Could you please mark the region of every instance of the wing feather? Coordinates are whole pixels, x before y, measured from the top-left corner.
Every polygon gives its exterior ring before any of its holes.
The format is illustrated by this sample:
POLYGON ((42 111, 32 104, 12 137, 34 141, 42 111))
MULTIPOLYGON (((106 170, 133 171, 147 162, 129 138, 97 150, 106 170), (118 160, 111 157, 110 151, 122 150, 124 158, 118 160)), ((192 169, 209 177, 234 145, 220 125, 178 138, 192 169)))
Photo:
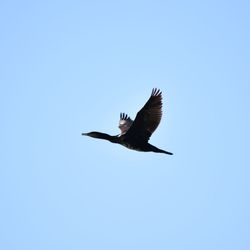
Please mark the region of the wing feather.
POLYGON ((121 135, 126 133, 129 129, 131 126, 133 122, 128 115, 124 113, 120 113, 120 115, 119 126, 118 126, 121 131, 121 135))
POLYGON ((159 89, 155 88, 152 91, 150 98, 148 100, 141 110, 137 113, 136 117, 132 125, 128 131, 127 130, 127 135, 131 137, 135 137, 139 139, 144 141, 148 141, 153 132, 155 131, 159 124, 161 120, 162 114, 162 93, 159 89))

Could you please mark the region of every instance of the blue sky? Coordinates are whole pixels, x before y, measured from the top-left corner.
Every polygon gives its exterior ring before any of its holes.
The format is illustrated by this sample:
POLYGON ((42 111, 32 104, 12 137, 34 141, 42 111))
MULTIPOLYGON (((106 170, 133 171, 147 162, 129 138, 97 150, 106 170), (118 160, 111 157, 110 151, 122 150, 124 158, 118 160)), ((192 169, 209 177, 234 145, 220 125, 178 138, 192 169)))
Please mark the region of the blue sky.
POLYGON ((245 250, 250 249, 250 205, 249 116, 250 64, 249 1, 234 1, 0 1, 0 88, 1 129, 0 188, 0 248, 13 250, 54 249, 151 249, 191 250, 232 249, 245 250), (149 97, 153 87, 159 87, 163 93, 163 117, 160 125, 149 142, 163 149, 173 152, 173 156, 132 151, 118 145, 81 136, 81 132, 96 130, 112 134, 118 134, 119 112, 126 112, 133 118, 149 97))

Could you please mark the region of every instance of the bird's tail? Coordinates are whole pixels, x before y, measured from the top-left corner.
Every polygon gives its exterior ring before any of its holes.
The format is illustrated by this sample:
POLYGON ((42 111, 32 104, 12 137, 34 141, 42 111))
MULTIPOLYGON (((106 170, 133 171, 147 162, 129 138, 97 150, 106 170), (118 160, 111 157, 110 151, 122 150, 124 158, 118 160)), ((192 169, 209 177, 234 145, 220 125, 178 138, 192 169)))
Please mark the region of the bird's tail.
POLYGON ((148 151, 152 151, 158 153, 163 153, 171 155, 173 155, 173 153, 160 149, 150 144, 147 145, 149 145, 149 149, 151 149, 148 151))
POLYGON ((164 150, 158 149, 160 151, 154 151, 156 152, 163 153, 171 155, 173 155, 173 153, 169 152, 164 150))

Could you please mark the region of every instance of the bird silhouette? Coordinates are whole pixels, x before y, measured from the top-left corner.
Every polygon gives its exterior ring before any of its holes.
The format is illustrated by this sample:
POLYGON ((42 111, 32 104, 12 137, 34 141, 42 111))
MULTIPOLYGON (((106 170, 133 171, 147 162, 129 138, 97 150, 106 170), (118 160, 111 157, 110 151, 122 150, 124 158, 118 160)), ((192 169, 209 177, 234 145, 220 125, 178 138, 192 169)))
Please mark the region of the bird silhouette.
POLYGON ((167 154, 172 155, 172 153, 158 148, 148 143, 151 136, 158 126, 161 120, 162 114, 162 93, 158 88, 154 88, 149 99, 140 111, 138 112, 134 121, 130 119, 130 118, 127 114, 123 113, 120 114, 119 129, 120 127, 121 133, 118 135, 112 136, 105 133, 97 132, 82 133, 82 135, 88 136, 94 138, 107 140, 113 143, 117 143, 122 145, 130 149, 139 151, 148 152, 164 153, 167 154))

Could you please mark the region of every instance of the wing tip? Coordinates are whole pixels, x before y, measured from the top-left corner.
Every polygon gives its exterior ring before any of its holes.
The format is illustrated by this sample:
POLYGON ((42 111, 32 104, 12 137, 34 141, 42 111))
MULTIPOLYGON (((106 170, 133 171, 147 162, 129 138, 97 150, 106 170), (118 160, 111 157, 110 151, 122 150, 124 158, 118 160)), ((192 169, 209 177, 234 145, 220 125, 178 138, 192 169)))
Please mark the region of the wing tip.
POLYGON ((162 94, 161 90, 157 88, 153 88, 152 91, 151 96, 158 96, 162 94))
POLYGON ((120 113, 120 120, 127 120, 131 118, 125 113, 120 113))

